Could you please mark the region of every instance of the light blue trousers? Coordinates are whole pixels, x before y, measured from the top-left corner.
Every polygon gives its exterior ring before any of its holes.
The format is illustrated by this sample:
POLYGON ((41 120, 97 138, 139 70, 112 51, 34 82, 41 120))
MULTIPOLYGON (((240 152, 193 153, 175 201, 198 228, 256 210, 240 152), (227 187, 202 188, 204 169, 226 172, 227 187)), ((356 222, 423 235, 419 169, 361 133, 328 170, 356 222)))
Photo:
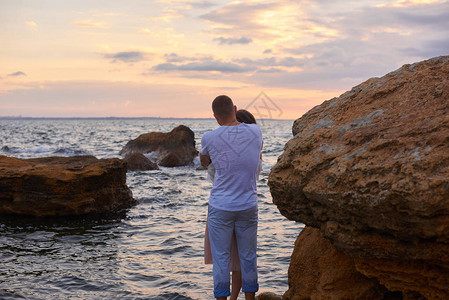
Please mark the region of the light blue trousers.
POLYGON ((230 254, 232 235, 235 230, 241 267, 242 279, 242 292, 257 292, 259 288, 257 274, 257 257, 256 253, 257 245, 257 235, 258 213, 257 205, 252 208, 241 211, 226 211, 217 209, 209 205, 208 214, 208 226, 213 262, 214 297, 226 297, 230 295, 230 254))

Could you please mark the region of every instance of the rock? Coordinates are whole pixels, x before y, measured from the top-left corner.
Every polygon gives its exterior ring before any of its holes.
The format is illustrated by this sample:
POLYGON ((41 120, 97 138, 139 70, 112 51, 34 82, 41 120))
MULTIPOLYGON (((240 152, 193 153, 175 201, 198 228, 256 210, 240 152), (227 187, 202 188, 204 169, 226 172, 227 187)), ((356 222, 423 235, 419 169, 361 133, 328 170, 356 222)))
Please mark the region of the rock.
POLYGON ((310 227, 305 227, 296 240, 289 270, 289 289, 284 295, 284 299, 383 299, 387 291, 385 287, 381 286, 375 279, 371 279, 363 275, 356 270, 354 259, 348 257, 335 248, 330 242, 321 236, 318 229, 310 227))
POLYGON ((126 167, 124 162, 119 159, 98 159, 92 156, 60 157, 50 157, 31 159, 21 159, 4 156, 0 156, 0 214, 27 215, 42 217, 47 216, 53 216, 76 215, 92 213, 105 213, 129 206, 136 203, 131 191, 126 185, 126 167))
POLYGON ((135 152, 142 153, 156 152, 157 163, 162 166, 170 167, 187 165, 193 162, 193 160, 198 153, 195 147, 194 132, 184 125, 180 125, 168 133, 156 132, 152 132, 141 135, 137 138, 128 142, 122 149, 119 154, 125 157, 135 152))
POLYGON ((389 291, 402 291, 404 299, 448 299, 449 277, 449 273, 447 267, 430 263, 426 261, 414 260, 407 259, 402 260, 370 259, 358 258, 355 261, 355 267, 361 273, 371 278, 377 278, 389 291))
POLYGON ((282 296, 276 294, 271 292, 265 292, 258 294, 255 298, 255 300, 282 300, 282 296))
POLYGON ((127 170, 130 171, 137 171, 154 170, 158 170, 159 168, 157 164, 151 161, 141 153, 137 152, 135 152, 130 154, 123 159, 127 164, 127 170))
POLYGON ((170 152, 164 156, 160 159, 159 164, 162 166, 169 167, 173 167, 186 165, 192 163, 194 158, 197 154, 197 150, 190 150, 182 148, 183 149, 176 149, 170 152))
POLYGON ((319 229, 323 237, 327 238, 340 251, 355 260, 357 270, 369 277, 376 278, 391 291, 400 291, 405 295, 421 295, 428 298, 449 298, 449 55, 402 67, 398 70, 379 78, 370 79, 347 92, 316 107, 294 122, 292 139, 286 144, 284 152, 271 172, 268 181, 273 200, 282 214, 288 218, 319 229))

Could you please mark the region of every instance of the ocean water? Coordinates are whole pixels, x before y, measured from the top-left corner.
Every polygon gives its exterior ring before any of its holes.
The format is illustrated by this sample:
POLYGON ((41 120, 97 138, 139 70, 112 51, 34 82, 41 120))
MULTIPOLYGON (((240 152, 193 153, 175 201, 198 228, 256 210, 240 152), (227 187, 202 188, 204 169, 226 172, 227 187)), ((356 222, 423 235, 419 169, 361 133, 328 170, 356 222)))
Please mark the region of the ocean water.
MULTIPOLYGON (((127 172, 127 183, 139 204, 124 211, 105 216, 38 220, 27 218, 0 218, 0 299, 213 299, 212 266, 203 264, 203 243, 208 197, 211 185, 206 179, 206 171, 195 170, 200 165, 197 158, 193 165, 151 171, 127 172)), ((34 120, 0 120, 0 154, 22 158, 53 156, 94 155, 99 158, 119 157, 118 152, 130 140, 143 133, 154 131, 166 132, 181 124, 188 126, 194 131, 198 150, 202 135, 218 126, 214 120, 170 119, 86 119, 34 120)), ((291 137, 292 121, 264 120, 259 122, 264 137, 263 160, 263 170, 258 182, 259 207, 258 262, 260 292, 270 291, 281 294, 287 290, 287 273, 294 242, 304 225, 290 221, 281 215, 273 203, 267 184, 267 178, 270 170, 283 150, 284 145, 291 137)), ((245 299, 242 293, 239 298, 245 299)))

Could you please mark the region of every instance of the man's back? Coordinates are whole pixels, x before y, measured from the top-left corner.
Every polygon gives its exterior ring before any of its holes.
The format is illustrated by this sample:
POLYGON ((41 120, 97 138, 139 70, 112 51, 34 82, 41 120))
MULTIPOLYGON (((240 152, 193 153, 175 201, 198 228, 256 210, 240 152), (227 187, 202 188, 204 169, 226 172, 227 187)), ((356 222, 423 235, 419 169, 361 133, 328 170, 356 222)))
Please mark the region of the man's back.
POLYGON ((201 154, 209 155, 216 169, 215 177, 209 201, 209 204, 216 208, 231 211, 243 210, 257 205, 257 195, 256 186, 257 172, 260 159, 260 153, 262 146, 262 137, 260 128, 254 124, 242 124, 232 126, 222 126, 215 130, 207 133, 203 136, 201 154))

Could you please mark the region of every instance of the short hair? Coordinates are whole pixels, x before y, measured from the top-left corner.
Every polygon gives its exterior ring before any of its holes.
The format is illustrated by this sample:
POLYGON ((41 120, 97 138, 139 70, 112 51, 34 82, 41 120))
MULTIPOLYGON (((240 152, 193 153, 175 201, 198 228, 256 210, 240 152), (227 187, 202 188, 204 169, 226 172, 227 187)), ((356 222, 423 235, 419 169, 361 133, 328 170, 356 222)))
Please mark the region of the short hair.
POLYGON ((236 112, 236 118, 239 122, 247 124, 256 124, 256 120, 253 114, 246 110, 242 109, 236 112))
POLYGON ((212 109, 215 115, 219 117, 224 118, 231 116, 234 112, 234 106, 233 102, 231 98, 225 95, 220 95, 215 98, 212 103, 212 109))

